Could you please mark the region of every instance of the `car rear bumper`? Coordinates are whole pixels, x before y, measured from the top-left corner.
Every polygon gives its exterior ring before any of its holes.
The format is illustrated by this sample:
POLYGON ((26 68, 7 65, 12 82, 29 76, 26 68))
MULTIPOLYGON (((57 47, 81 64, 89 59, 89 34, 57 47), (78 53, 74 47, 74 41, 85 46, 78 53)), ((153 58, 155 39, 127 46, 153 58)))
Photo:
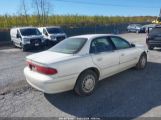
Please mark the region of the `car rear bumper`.
POLYGON ((76 83, 77 75, 68 76, 59 78, 60 77, 56 78, 52 78, 52 76, 48 76, 32 71, 27 67, 24 69, 24 73, 27 81, 30 85, 36 89, 45 93, 47 93, 51 94, 63 92, 68 91, 74 89, 75 83, 76 83))

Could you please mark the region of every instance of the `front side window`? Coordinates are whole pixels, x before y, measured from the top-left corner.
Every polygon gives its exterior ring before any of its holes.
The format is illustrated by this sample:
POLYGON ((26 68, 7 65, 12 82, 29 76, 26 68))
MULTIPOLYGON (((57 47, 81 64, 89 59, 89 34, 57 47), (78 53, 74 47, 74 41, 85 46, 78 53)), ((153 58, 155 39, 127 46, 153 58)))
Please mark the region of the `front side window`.
POLYGON ((113 46, 112 45, 109 41, 108 38, 104 37, 100 38, 98 38, 93 40, 91 44, 90 53, 96 53, 105 52, 112 51, 113 50, 113 46))
POLYGON ((111 37, 111 39, 117 50, 118 48, 118 50, 121 49, 126 49, 131 47, 130 43, 127 41, 119 37, 111 37))
POLYGON ((21 34, 24 36, 38 35, 41 35, 40 31, 38 29, 34 28, 27 28, 25 29, 20 29, 21 34))
POLYGON ((68 38, 64 40, 56 45, 50 49, 49 50, 49 51, 62 53, 69 54, 74 54, 80 51, 85 44, 87 40, 86 38, 68 38))

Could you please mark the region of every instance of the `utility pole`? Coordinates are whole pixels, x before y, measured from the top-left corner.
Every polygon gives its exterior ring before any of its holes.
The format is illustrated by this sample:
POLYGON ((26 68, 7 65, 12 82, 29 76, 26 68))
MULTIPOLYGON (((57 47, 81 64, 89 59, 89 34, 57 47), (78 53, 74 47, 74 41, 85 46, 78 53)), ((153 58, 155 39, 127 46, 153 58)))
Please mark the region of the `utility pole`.
POLYGON ((160 11, 159 17, 161 17, 161 8, 160 11))

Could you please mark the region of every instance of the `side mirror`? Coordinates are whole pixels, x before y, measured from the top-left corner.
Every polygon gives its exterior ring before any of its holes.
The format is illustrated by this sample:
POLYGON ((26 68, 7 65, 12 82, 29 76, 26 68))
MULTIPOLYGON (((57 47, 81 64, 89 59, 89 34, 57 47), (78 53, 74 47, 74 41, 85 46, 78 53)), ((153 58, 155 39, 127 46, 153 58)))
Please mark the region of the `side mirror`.
POLYGON ((16 37, 19 38, 21 37, 20 34, 16 34, 16 37))
POLYGON ((137 46, 133 43, 131 43, 131 47, 135 47, 137 46))

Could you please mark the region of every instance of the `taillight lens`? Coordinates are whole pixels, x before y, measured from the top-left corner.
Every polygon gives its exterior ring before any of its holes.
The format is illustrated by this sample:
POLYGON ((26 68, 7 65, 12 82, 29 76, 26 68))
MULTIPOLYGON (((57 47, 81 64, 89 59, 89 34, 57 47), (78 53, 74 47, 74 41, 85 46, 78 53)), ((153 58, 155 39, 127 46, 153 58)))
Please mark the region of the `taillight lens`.
POLYGON ((52 68, 44 67, 46 66, 41 66, 31 62, 27 61, 27 63, 30 69, 33 70, 38 71, 36 72, 42 73, 48 75, 53 75, 58 73, 56 69, 52 68))

